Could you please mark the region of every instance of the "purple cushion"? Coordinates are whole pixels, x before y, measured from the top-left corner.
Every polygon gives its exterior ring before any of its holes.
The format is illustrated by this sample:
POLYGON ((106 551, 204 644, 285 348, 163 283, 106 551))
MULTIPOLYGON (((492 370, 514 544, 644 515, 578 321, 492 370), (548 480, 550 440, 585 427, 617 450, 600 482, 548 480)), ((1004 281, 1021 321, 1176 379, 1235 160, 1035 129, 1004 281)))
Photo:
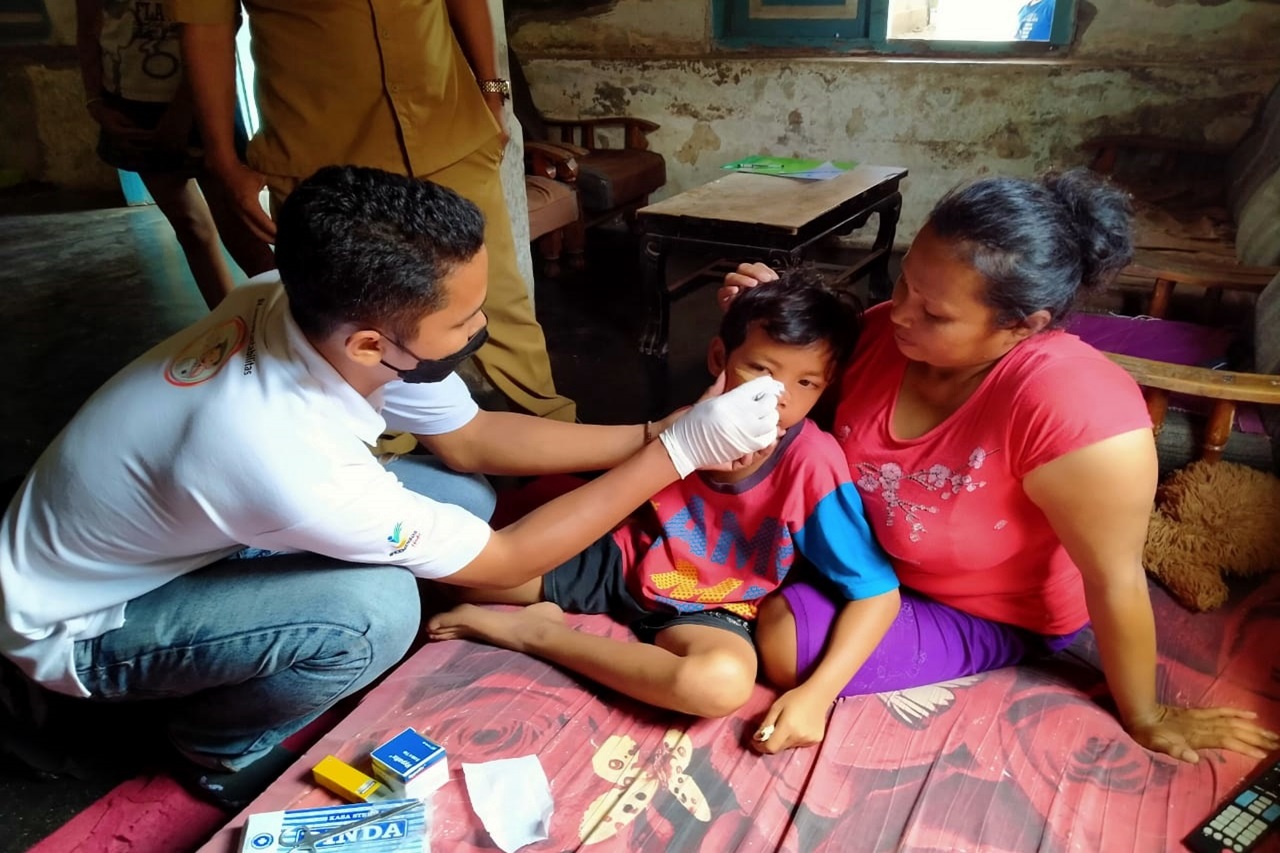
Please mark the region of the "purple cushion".
POLYGON ((1080 313, 1072 316, 1067 323, 1067 329, 1098 349, 1106 352, 1143 358, 1176 364, 1215 367, 1221 365, 1234 336, 1230 330, 1177 321, 1152 318, 1080 313))
MULTIPOLYGON (((1234 337, 1232 330, 1171 320, 1104 314, 1078 313, 1069 318, 1066 329, 1101 351, 1176 364, 1218 368, 1226 367, 1228 349, 1234 337)), ((1255 406, 1241 403, 1236 410, 1236 428, 1242 432, 1266 435, 1260 415, 1255 406)), ((1170 394, 1170 408, 1207 415, 1209 405, 1207 400, 1179 394, 1170 394)))

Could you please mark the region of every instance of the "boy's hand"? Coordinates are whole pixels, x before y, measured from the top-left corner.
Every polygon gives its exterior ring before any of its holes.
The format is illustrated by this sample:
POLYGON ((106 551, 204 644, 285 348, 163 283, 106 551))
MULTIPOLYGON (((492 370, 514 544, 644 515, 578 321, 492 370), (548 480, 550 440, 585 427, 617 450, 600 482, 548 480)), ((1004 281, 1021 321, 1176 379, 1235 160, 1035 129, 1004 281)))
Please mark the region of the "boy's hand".
POLYGON ((765 264, 756 262, 740 264, 736 271, 727 274, 717 294, 718 303, 722 311, 726 310, 740 292, 763 283, 774 281, 778 279, 778 274, 770 267, 765 264))
POLYGON ((683 478, 696 469, 730 463, 756 451, 766 448, 776 441, 779 416, 777 401, 784 387, 773 378, 761 376, 719 396, 700 401, 691 410, 661 433, 660 438, 679 476, 683 478))
POLYGON ((811 746, 820 743, 825 735, 827 718, 832 703, 801 685, 780 695, 766 714, 751 740, 751 747, 759 753, 774 754, 790 748, 811 746))

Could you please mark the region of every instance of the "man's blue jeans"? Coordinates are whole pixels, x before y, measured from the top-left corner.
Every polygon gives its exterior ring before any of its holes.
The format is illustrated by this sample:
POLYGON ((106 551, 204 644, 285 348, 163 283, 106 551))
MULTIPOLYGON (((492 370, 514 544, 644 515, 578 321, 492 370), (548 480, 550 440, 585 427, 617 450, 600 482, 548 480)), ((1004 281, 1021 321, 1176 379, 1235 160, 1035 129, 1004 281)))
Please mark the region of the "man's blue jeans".
MULTIPOLYGON (((199 764, 220 770, 239 770, 255 761, 339 700, 363 688, 400 660, 417 634, 421 614, 416 578, 400 567, 354 565, 312 554, 291 554, 222 561, 190 573, 128 603, 125 626, 74 646, 78 677, 97 701, 165 700, 169 737, 180 752, 199 764)), ((442 502, 455 503, 488 520, 494 508, 494 493, 485 478, 452 472, 430 456, 400 457, 389 466, 408 488, 442 502)))

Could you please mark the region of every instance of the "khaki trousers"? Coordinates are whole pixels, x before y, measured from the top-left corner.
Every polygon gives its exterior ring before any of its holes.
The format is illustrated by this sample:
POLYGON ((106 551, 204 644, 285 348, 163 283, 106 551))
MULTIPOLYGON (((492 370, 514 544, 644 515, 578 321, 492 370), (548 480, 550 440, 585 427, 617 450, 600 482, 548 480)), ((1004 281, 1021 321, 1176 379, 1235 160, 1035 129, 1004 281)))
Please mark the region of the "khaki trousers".
MULTIPOLYGON (((488 320, 489 342, 474 355, 475 361, 486 378, 520 411, 571 423, 577 416, 574 402, 556 393, 544 334, 536 318, 527 285, 519 270, 508 210, 500 179, 502 149, 496 136, 491 142, 457 162, 432 174, 417 176, 450 188, 477 205, 485 217, 485 240, 489 262, 489 284, 484 310, 488 320)), ((273 213, 301 179, 268 175, 273 213)))

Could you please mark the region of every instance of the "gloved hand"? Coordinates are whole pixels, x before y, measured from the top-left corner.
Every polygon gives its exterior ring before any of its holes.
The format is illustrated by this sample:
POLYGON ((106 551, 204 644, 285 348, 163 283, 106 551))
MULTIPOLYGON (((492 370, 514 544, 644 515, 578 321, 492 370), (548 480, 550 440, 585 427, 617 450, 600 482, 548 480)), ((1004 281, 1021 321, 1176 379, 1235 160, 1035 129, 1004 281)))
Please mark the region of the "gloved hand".
POLYGON ((777 402, 784 389, 781 383, 767 376, 760 376, 722 395, 701 401, 661 433, 660 437, 679 476, 683 478, 696 469, 729 463, 745 455, 765 448, 776 441, 779 416, 777 402))

